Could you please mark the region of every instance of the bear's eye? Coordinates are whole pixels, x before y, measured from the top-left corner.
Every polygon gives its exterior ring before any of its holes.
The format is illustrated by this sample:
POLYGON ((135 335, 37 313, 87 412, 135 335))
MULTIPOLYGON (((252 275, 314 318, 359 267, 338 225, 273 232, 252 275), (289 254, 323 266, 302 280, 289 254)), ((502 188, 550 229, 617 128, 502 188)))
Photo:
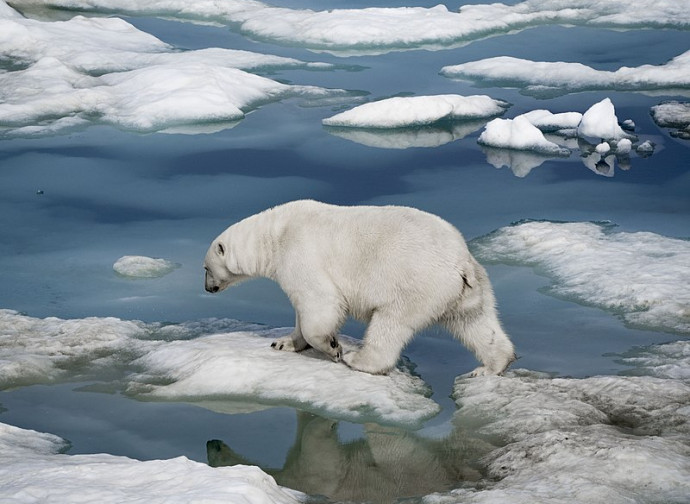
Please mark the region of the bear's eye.
POLYGON ((218 243, 217 250, 218 254, 221 256, 223 256, 225 252, 225 249, 222 243, 218 243))

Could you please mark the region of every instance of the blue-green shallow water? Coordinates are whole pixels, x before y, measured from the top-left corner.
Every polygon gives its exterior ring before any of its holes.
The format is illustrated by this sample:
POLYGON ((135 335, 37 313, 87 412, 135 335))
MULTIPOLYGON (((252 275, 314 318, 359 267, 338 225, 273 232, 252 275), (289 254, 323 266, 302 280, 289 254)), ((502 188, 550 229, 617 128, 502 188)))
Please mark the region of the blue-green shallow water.
MULTIPOLYGON (((203 293, 201 261, 210 240, 232 222, 275 204, 299 198, 313 198, 338 204, 404 204, 435 212, 456 225, 469 240, 524 218, 575 221, 612 221, 625 231, 643 230, 673 237, 688 237, 690 207, 689 142, 672 138, 653 123, 648 109, 673 95, 652 96, 636 93, 588 92, 542 100, 502 88, 478 88, 437 75, 442 66, 501 54, 547 61, 578 61, 600 69, 661 63, 689 48, 690 37, 686 32, 641 30, 621 32, 583 28, 543 27, 472 43, 465 47, 436 52, 422 51, 345 58, 249 41, 225 29, 136 17, 129 22, 181 48, 232 47, 348 66, 332 71, 281 70, 271 77, 290 82, 365 91, 373 99, 399 94, 484 94, 513 103, 505 118, 538 108, 582 112, 605 97, 611 97, 619 119, 634 119, 638 136, 656 143, 656 152, 649 158, 633 157, 629 171, 616 168, 615 177, 604 177, 591 172, 574 153, 569 159, 548 160, 524 177, 491 166, 476 141, 481 128, 464 138, 435 148, 385 149, 369 147, 332 135, 320 123, 337 110, 331 107, 303 107, 297 100, 265 105, 231 129, 208 135, 132 134, 100 126, 52 138, 0 140, 0 306, 38 317, 114 316, 129 319, 178 322, 209 317, 227 317, 274 326, 292 326, 293 310, 278 287, 267 281, 252 281, 215 297, 203 293), (114 260, 128 254, 164 257, 182 265, 176 272, 157 280, 125 280, 112 273, 114 260)), ((0 392, 1 422, 60 435, 73 443, 69 453, 107 452, 146 460, 184 455, 199 461, 207 460, 207 440, 220 440, 239 458, 281 474, 284 484, 295 485, 288 463, 296 438, 314 435, 324 449, 337 449, 344 457, 363 458, 377 434, 360 425, 308 416, 286 407, 229 415, 186 404, 136 402, 116 392, 106 394, 111 376, 103 382, 32 386, 0 392), (322 436, 323 428, 337 435, 322 436)), ((503 322, 520 353, 519 367, 573 376, 616 373, 624 369, 613 355, 637 346, 677 339, 674 335, 626 328, 614 315, 539 293, 550 282, 524 267, 488 266, 503 322)), ((405 351, 444 409, 417 433, 394 432, 403 445, 434 454, 433 460, 445 460, 437 441, 450 439, 455 428, 449 423, 456 405, 449 397, 454 377, 474 368, 474 359, 465 349, 435 328, 421 334, 405 351)), ((479 448, 458 455, 457 465, 467 468, 441 480, 400 490, 399 496, 420 495, 474 480, 479 448)), ((350 322, 343 331, 359 337, 363 327, 350 322)), ((389 499, 371 486, 369 499, 389 499)), ((309 493, 328 493, 328 488, 316 489, 302 482, 309 493)))

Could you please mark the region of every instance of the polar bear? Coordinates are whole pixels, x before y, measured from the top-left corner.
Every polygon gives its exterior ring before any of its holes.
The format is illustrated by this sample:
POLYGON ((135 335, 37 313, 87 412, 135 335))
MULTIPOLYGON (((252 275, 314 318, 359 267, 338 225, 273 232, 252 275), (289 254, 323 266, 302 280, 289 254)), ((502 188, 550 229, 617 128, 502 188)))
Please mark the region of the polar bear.
POLYGON ((310 200, 299 200, 277 206, 247 218, 229 227, 211 243, 204 261, 206 291, 215 293, 241 281, 254 277, 266 277, 277 282, 292 303, 296 314, 295 330, 290 334, 273 342, 271 346, 277 350, 298 352, 310 346, 356 370, 374 374, 385 374, 395 366, 403 349, 419 330, 436 323, 443 325, 473 352, 482 365, 471 373, 476 376, 501 374, 515 358, 514 347, 498 321, 493 291, 485 270, 470 253, 460 231, 439 217, 410 207, 392 206, 337 206, 310 200), (344 354, 337 337, 339 329, 349 315, 368 324, 361 349, 344 354))

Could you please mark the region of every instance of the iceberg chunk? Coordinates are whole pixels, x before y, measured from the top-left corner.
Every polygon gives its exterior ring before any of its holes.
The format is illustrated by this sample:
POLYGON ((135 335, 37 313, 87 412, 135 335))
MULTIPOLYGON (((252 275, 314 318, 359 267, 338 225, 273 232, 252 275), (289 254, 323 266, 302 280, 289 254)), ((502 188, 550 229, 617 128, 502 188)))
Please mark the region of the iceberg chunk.
POLYGON ((605 140, 617 140, 628 136, 619 125, 613 104, 609 98, 605 99, 591 106, 583 115, 580 123, 577 128, 578 136, 583 137, 587 137, 605 140))
POLYGON ((340 127, 369 128, 399 128, 429 125, 440 121, 463 120, 468 120, 493 117, 502 114, 509 105, 505 102, 493 99, 484 95, 471 96, 451 95, 437 95, 435 96, 396 97, 364 104, 326 119, 322 121, 324 125, 340 127))
POLYGON ((666 128, 676 128, 670 135, 685 139, 690 139, 690 102, 668 101, 652 107, 651 112, 653 119, 658 126, 666 128))
POLYGON ((561 156, 570 156, 570 151, 546 139, 541 131, 535 126, 530 121, 526 116, 519 116, 514 119, 495 119, 488 123, 477 141, 481 144, 492 147, 532 151, 542 154, 561 156))

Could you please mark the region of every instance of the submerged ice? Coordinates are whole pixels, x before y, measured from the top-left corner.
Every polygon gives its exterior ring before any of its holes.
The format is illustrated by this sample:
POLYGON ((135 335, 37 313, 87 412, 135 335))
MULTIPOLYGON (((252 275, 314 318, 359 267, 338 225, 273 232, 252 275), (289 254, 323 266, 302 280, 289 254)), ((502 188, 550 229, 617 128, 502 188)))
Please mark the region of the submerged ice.
POLYGON ((175 270, 179 265, 168 260, 160 258, 154 258, 143 256, 134 256, 128 255, 120 258, 113 264, 113 268, 116 273, 125 277, 140 278, 156 278, 161 277, 175 270))

